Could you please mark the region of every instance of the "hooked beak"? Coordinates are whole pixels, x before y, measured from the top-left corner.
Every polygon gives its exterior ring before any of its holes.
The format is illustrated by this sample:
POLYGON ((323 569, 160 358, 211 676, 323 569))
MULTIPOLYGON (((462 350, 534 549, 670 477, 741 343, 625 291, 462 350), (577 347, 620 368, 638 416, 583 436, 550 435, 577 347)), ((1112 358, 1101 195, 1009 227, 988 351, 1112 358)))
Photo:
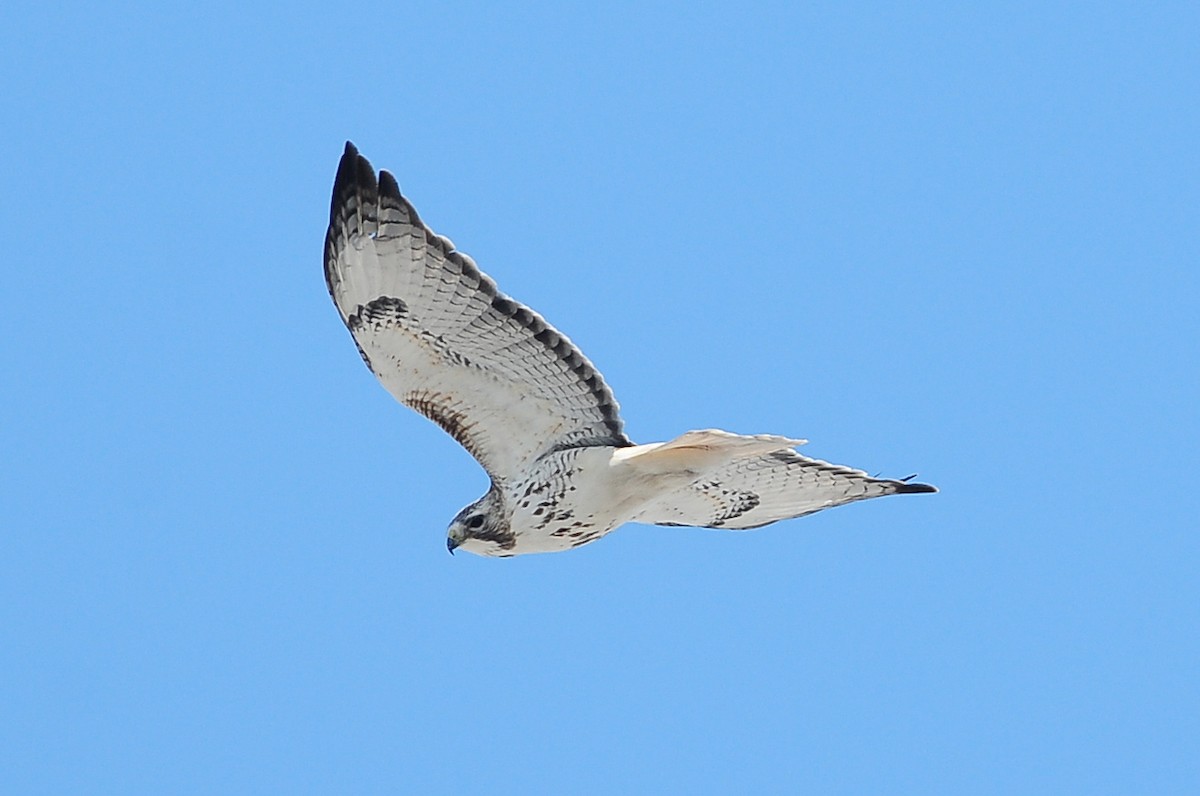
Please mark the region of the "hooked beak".
POLYGON ((452 555, 454 554, 455 550, 460 544, 453 539, 448 537, 447 542, 447 546, 448 552, 452 555))

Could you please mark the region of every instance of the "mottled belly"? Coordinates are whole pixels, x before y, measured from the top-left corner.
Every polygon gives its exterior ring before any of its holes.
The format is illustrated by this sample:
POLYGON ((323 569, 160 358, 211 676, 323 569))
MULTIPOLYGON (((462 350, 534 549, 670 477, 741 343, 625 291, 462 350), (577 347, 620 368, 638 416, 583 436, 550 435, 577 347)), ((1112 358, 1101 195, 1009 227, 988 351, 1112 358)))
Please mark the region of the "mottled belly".
POLYGON ((614 470, 609 466, 612 448, 586 448, 564 451, 547 458, 528 481, 514 490, 511 497, 514 508, 511 525, 517 539, 515 553, 563 551, 595 541, 631 517, 620 483, 614 483, 614 470))

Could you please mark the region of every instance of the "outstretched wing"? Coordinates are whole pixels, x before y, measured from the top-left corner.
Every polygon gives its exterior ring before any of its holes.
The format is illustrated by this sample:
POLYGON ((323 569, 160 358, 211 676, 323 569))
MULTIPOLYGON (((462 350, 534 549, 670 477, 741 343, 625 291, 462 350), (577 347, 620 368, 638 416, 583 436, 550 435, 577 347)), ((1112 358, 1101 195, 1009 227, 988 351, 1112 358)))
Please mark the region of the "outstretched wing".
POLYGON ((521 474, 534 459, 550 450, 593 445, 628 446, 615 398, 599 373, 573 343, 533 311, 498 291, 496 284, 450 242, 424 225, 387 170, 376 177, 372 166, 348 141, 335 180, 325 251, 325 273, 329 291, 365 362, 394 397, 437 423, 479 460, 493 480, 501 483, 521 474))
POLYGON ((781 520, 805 515, 851 502, 894 494, 936 492, 936 488, 930 485, 872 478, 862 471, 809 458, 787 449, 747 458, 740 458, 694 483, 665 495, 642 512, 635 520, 649 524, 693 526, 740 530, 752 529, 781 520))

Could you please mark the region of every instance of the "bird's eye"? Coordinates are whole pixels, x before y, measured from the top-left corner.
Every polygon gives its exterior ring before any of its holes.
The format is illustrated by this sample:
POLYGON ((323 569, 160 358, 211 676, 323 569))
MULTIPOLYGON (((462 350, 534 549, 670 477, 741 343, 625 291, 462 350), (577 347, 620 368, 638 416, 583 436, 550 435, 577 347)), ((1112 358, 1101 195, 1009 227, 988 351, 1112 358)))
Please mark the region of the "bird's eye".
POLYGON ((484 519, 482 515, 473 515, 467 522, 467 527, 471 529, 478 529, 483 526, 484 519))

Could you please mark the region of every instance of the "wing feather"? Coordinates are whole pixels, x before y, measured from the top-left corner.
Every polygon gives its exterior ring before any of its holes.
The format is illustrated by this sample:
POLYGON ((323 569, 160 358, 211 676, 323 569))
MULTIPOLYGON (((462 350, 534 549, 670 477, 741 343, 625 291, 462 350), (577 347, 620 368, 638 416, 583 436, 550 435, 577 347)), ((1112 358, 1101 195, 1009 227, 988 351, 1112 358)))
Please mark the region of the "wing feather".
POLYGON ((335 178, 325 250, 325 273, 329 292, 367 365, 396 398, 437 423, 477 458, 495 481, 503 482, 523 473, 534 459, 552 450, 592 445, 628 446, 616 400, 600 374, 575 345, 532 310, 500 292, 472 260, 424 224, 389 172, 378 174, 348 141, 335 178))

